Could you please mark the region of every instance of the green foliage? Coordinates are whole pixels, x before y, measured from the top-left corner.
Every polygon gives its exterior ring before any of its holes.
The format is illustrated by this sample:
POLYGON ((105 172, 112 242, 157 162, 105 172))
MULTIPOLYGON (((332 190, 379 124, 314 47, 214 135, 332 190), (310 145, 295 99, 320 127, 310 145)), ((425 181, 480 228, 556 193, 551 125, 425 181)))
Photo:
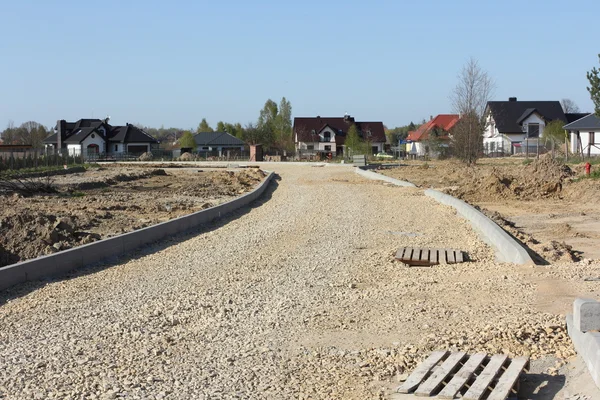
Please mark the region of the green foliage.
POLYGON ((531 159, 527 159, 523 161, 522 164, 524 165, 528 165, 532 163, 534 161, 531 159))
POLYGON ((211 132, 215 131, 211 128, 206 119, 207 118, 203 118, 199 125, 197 129, 197 132, 211 132))
POLYGON ((250 123, 246 125, 243 131, 242 140, 250 144, 261 144, 267 148, 274 140, 274 136, 273 131, 264 126, 261 127, 254 124, 250 123))
POLYGON ((543 132, 543 138, 545 142, 549 142, 555 145, 559 145, 565 142, 566 134, 563 128, 565 122, 558 120, 554 120, 547 124, 543 132))
POLYGON ((360 154, 362 150, 361 140, 359 134, 358 130, 355 124, 352 124, 347 133, 345 144, 349 154, 360 154))
MULTIPOLYGON (((587 73, 587 78, 590 84, 590 85, 587 89, 590 95, 595 107, 595 114, 600 118, 600 69, 595 67, 587 73)), ((598 56, 600 61, 600 53, 598 56)))
POLYGON ((184 131, 183 135, 182 136, 179 141, 180 147, 183 148, 191 148, 193 151, 196 147, 196 142, 195 142, 193 134, 189 131, 184 131))
POLYGON ((223 121, 219 121, 217 124, 216 132, 226 132, 226 130, 225 125, 223 121))
POLYGON ((388 139, 392 146, 397 146, 400 140, 406 139, 408 135, 409 131, 414 131, 419 127, 411 121, 410 124, 403 126, 385 130, 386 135, 388 139))

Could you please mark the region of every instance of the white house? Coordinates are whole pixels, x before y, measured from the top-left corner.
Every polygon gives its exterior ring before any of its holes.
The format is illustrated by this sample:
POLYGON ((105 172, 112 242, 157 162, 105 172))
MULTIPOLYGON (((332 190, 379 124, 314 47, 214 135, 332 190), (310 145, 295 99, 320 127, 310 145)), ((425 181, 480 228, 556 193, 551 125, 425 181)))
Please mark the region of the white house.
POLYGON ((360 139, 369 143, 371 147, 372 154, 383 152, 385 148, 386 138, 384 127, 382 122, 359 122, 349 115, 342 117, 298 117, 294 118, 293 134, 296 150, 298 153, 322 154, 326 155, 330 154, 334 157, 343 155, 345 151, 345 143, 348 131, 352 125, 356 126, 360 139))
POLYGON ((581 154, 591 156, 596 156, 600 155, 600 118, 594 114, 590 114, 564 126, 564 129, 568 131, 570 135, 570 149, 573 154, 581 154))
POLYGON ((128 154, 139 155, 150 151, 158 142, 157 140, 139 128, 127 123, 125 126, 113 126, 108 123, 108 117, 104 120, 96 119, 81 119, 76 122, 68 122, 64 120, 59 120, 55 128, 56 133, 45 139, 44 143, 47 150, 54 151, 58 149, 66 149, 71 156, 83 155, 85 159, 103 155, 111 155, 128 154))
POLYGON ((488 102, 485 113, 486 125, 483 135, 484 153, 489 154, 512 154, 523 151, 527 141, 530 147, 535 147, 539 139, 543 137, 543 133, 546 125, 553 120, 559 120, 567 124, 568 119, 561 106, 559 101, 518 101, 516 97, 512 97, 507 101, 492 101, 488 102))

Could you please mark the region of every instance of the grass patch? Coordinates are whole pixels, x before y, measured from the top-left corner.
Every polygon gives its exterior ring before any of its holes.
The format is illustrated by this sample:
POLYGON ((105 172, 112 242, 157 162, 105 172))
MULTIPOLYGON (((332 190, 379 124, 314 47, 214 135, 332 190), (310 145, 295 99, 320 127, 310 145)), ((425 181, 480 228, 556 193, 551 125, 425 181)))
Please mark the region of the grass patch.
POLYGON ((525 159, 527 160, 523 160, 522 164, 525 165, 530 165, 533 161, 533 159, 525 159))

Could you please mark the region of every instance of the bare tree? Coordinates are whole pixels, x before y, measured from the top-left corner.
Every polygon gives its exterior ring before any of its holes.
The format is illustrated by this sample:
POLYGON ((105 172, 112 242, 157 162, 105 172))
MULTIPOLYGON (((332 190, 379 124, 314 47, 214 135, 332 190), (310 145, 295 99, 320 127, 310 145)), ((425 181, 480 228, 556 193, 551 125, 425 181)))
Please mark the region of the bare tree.
POLYGON ((580 109, 576 103, 572 100, 567 98, 565 98, 560 101, 564 113, 579 113, 580 109))
POLYGON ((485 127, 484 114, 488 102, 492 97, 495 85, 488 73, 482 69, 477 61, 471 58, 463 67, 458 76, 458 82, 450 97, 455 111, 462 117, 452 130, 454 155, 463 161, 469 164, 475 163, 483 149, 483 139, 482 135, 485 127))

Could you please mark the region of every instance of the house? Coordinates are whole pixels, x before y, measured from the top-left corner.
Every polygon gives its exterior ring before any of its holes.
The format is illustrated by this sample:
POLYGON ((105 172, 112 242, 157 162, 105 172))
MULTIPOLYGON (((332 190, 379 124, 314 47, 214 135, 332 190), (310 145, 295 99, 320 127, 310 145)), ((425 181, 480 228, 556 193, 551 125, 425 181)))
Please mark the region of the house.
POLYGON ((591 156, 596 156, 600 155, 600 118, 594 114, 588 114, 583 117, 565 125, 564 129, 568 131, 570 135, 570 140, 571 152, 575 154, 579 154, 591 156))
POLYGON ((240 139, 226 132, 199 132, 194 137, 197 146, 196 151, 200 153, 209 153, 214 156, 240 155, 246 147, 246 143, 240 139))
POLYGON ((370 143, 372 155, 384 151, 386 140, 383 122, 359 122, 349 115, 343 117, 298 117, 294 118, 293 132, 296 152, 300 154, 327 154, 331 153, 332 157, 346 155, 345 143, 348 131, 352 125, 356 126, 360 138, 370 143))
POLYGON ((488 101, 485 113, 486 125, 483 136, 484 150, 485 154, 512 154, 525 151, 524 148, 526 139, 530 148, 538 146, 538 140, 543 137, 544 127, 553 120, 560 120, 566 124, 571 120, 577 119, 580 114, 565 114, 559 101, 518 101, 516 97, 512 97, 507 101, 488 101))
POLYGON ((448 147, 451 135, 452 128, 457 124, 460 119, 459 114, 441 114, 433 118, 428 122, 422 125, 415 131, 409 131, 406 139, 407 143, 406 151, 409 156, 414 158, 418 157, 422 157, 426 155, 439 156, 439 149, 430 149, 430 141, 435 135, 441 142, 440 147, 448 147))
POLYGON ((101 155, 108 156, 126 154, 140 155, 151 150, 159 142, 140 128, 128 123, 124 126, 113 126, 108 123, 109 117, 103 120, 97 119, 81 119, 75 122, 68 122, 64 120, 58 120, 55 129, 56 133, 46 138, 43 142, 47 151, 53 151, 66 149, 71 156, 83 155, 85 159, 101 155))

